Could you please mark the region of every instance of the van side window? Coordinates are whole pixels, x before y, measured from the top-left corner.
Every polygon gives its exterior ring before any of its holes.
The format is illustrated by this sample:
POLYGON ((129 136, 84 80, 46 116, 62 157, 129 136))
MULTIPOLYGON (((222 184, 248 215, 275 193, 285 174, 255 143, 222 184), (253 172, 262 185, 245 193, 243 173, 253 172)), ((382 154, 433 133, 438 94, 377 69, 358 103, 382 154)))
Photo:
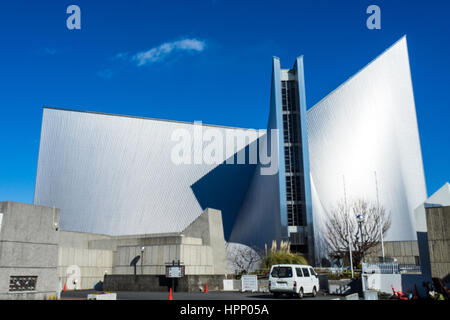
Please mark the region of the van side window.
POLYGON ((297 277, 303 277, 303 275, 301 269, 302 268, 296 268, 296 271, 297 277))
POLYGON ((305 277, 309 277, 310 275, 308 269, 309 268, 302 268, 302 269, 304 276, 305 277))
POLYGON ((316 271, 315 273, 314 269, 310 268, 309 270, 310 270, 311 275, 317 276, 316 271))

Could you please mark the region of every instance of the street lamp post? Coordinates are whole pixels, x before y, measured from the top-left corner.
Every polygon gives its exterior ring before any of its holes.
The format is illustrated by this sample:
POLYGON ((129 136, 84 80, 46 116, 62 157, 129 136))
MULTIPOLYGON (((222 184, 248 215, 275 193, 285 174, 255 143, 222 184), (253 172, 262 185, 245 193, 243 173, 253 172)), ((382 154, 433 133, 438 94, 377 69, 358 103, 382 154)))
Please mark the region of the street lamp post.
POLYGON ((144 261, 143 257, 145 248, 145 246, 141 246, 141 274, 143 274, 143 259, 144 261))

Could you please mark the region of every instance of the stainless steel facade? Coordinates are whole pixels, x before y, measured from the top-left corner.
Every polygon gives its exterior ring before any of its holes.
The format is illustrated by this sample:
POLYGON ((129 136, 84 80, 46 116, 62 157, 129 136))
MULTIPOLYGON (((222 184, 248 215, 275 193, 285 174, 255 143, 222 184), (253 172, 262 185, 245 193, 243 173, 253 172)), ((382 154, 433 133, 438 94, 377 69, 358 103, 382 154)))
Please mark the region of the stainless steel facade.
MULTIPOLYGON (((226 172, 216 164, 174 164, 170 157, 175 143, 171 138, 173 131, 182 129, 194 135, 194 124, 178 122, 44 108, 34 202, 36 204, 47 204, 61 209, 60 227, 64 230, 97 233, 112 235, 127 235, 172 232, 181 232, 208 207, 221 209, 228 229, 232 225, 234 208, 240 206, 241 199, 239 193, 246 192, 247 180, 253 169, 253 166, 235 165, 224 166, 226 172), (230 190, 235 191, 232 196, 230 190)), ((204 126, 204 128, 213 128, 225 135, 227 131, 244 129, 204 126)), ((192 154, 200 152, 204 145, 192 143, 192 154)), ((224 151, 223 160, 231 157, 234 153, 224 151)))
MULTIPOLYGON (((193 221, 208 207, 222 210, 226 240, 261 247, 275 240, 292 240, 303 246, 311 262, 316 261, 323 251, 321 244, 323 225, 328 213, 343 196, 343 180, 345 180, 348 198, 376 199, 374 172, 377 172, 380 203, 392 214, 392 225, 385 240, 416 240, 413 210, 427 199, 406 41, 404 37, 375 60, 307 111, 302 57, 297 59, 293 69, 282 69, 278 58, 273 58, 273 65, 270 110, 266 135, 245 143, 245 152, 259 141, 277 141, 277 148, 271 151, 278 159, 278 172, 273 175, 261 175, 261 164, 228 165, 225 160, 236 156, 235 151, 225 151, 222 164, 207 164, 175 165, 170 158, 174 143, 170 140, 173 131, 181 128, 194 134, 195 127, 189 123, 44 108, 34 203, 61 208, 61 229, 115 235, 179 232, 193 221), (289 85, 295 87, 297 141, 292 140, 292 120, 285 122, 289 112, 283 109, 283 81, 292 81, 289 85), (289 209, 292 202, 288 198, 293 191, 292 175, 300 177, 296 198, 298 206, 295 217, 289 209), (286 169, 293 151, 300 162, 296 172, 286 169), (272 136, 271 129, 278 129, 278 135, 272 136)), ((246 130, 224 127, 214 127, 224 134, 230 130, 246 130)))
POLYGON ((376 201, 375 171, 377 176, 380 202, 391 214, 392 222, 384 241, 401 241, 416 240, 416 232, 413 212, 416 207, 426 200, 426 190, 414 100, 408 55, 406 37, 403 37, 376 59, 314 106, 308 112, 308 132, 311 172, 314 225, 317 237, 316 246, 320 246, 323 225, 328 213, 344 196, 343 186, 345 181, 347 199, 363 198, 376 201))

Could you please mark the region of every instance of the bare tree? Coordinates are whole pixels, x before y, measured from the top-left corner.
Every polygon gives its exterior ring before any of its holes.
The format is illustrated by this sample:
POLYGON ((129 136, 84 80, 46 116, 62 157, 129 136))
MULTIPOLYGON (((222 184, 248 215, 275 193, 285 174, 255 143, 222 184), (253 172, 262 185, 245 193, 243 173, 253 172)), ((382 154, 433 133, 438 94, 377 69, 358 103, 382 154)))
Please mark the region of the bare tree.
POLYGON ((324 237, 325 243, 328 248, 330 258, 349 258, 349 248, 351 243, 353 265, 359 265, 363 257, 363 248, 366 253, 379 244, 381 238, 380 233, 385 234, 391 225, 391 220, 390 216, 382 206, 378 206, 375 202, 370 202, 363 199, 356 199, 346 204, 344 200, 339 201, 335 208, 332 209, 325 224, 326 233, 324 237), (359 227, 356 218, 358 214, 362 215, 364 219, 362 226, 362 235, 363 241, 361 241, 359 227))
POLYGON ((239 274, 251 272, 256 270, 259 265, 260 261, 262 260, 261 256, 256 249, 244 245, 233 243, 226 243, 227 257, 227 263, 230 269, 239 274))

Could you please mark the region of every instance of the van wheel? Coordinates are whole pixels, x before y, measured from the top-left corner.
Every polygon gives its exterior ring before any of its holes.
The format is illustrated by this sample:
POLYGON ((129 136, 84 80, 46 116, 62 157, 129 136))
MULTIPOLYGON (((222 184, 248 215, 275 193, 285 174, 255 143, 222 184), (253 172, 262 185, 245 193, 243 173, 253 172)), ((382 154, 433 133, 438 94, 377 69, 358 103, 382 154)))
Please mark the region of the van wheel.
POLYGON ((317 290, 315 286, 313 287, 312 296, 315 297, 317 296, 317 290))
POLYGON ((300 288, 298 295, 298 298, 301 299, 305 296, 304 295, 303 288, 300 288))
POLYGON ((280 294, 281 293, 274 292, 276 293, 273 293, 274 298, 279 298, 280 294))

